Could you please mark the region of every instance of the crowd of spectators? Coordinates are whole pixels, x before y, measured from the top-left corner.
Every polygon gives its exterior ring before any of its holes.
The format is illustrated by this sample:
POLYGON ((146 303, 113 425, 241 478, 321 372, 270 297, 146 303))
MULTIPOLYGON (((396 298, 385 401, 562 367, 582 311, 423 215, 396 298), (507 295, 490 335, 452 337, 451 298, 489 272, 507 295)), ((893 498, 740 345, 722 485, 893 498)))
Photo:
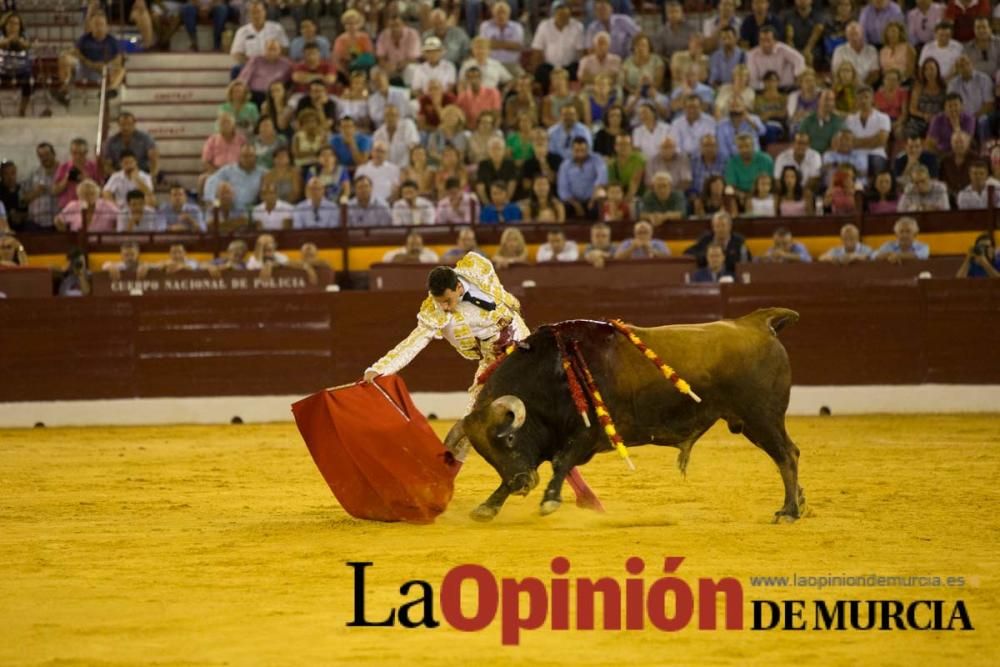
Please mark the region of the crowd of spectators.
MULTIPOLYGON (((198 186, 188 192, 161 169, 157 145, 126 111, 100 156, 90 156, 86 142, 75 140, 64 163, 48 143, 38 146, 39 167, 22 182, 6 163, 0 190, 12 230, 79 229, 85 216, 93 231, 235 231, 434 224, 515 225, 519 222, 635 222, 635 235, 610 248, 580 249, 554 231, 540 254, 555 260, 662 256, 670 250, 653 236, 656 228, 689 217, 785 217, 986 208, 991 187, 1000 201, 1000 115, 995 104, 1000 82, 1000 38, 993 34, 1000 12, 981 0, 901 5, 891 1, 750 0, 743 7, 726 0, 698 21, 686 15, 680 2, 667 1, 657 30, 644 32, 630 0, 537 3, 477 2, 407 3, 228 1, 180 3, 136 0, 131 19, 148 25, 160 47, 182 26, 193 39, 199 15, 212 20, 215 49, 221 49, 227 24, 240 23, 232 39, 233 75, 211 136, 205 138, 198 186), (318 16, 336 4, 336 31, 320 34, 318 16), (298 33, 290 36, 279 19, 290 10, 298 33)), ((83 38, 61 61, 64 82, 90 75, 101 62, 123 73, 121 55, 110 45, 106 20, 97 1, 90 3, 83 38)), ((777 237, 769 259, 808 262, 808 254, 788 235, 777 237)), ((394 257, 429 257, 415 240, 394 257)), ((516 262, 518 238, 510 235, 507 260, 516 262)), ((727 264, 734 250, 721 243, 727 264)))

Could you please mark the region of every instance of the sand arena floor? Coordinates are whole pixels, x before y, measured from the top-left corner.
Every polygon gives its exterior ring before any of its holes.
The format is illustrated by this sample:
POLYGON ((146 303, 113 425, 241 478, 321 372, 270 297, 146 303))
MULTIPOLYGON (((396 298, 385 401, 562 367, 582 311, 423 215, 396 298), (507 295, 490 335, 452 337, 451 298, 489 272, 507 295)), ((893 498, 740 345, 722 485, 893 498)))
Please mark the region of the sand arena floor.
POLYGON ((582 470, 609 510, 601 516, 566 505, 544 520, 536 515, 541 487, 526 498, 512 498, 493 525, 475 524, 466 514, 495 487, 495 473, 478 457, 465 464, 450 509, 432 526, 366 523, 351 519, 335 503, 292 425, 0 430, 0 664, 90 665, 401 664, 641 665, 645 664, 996 665, 1000 638, 1000 440, 997 415, 790 419, 789 430, 802 449, 801 478, 813 516, 788 526, 768 523, 781 501, 780 477, 765 454, 722 428, 713 429, 695 448, 686 481, 674 468, 675 450, 646 447, 632 450, 639 471, 630 474, 617 456, 603 455, 582 470), (372 618, 399 604, 398 586, 415 577, 438 585, 447 569, 462 563, 482 563, 500 576, 549 576, 549 560, 558 554, 569 557, 574 575, 623 577, 626 557, 643 556, 652 582, 665 554, 687 557, 678 574, 692 584, 700 577, 738 577, 748 599, 965 599, 975 632, 704 632, 692 626, 681 632, 527 631, 518 647, 501 647, 499 622, 479 633, 462 633, 452 629, 346 628, 353 607, 352 573, 346 560, 370 560, 368 603, 372 618), (963 588, 751 588, 749 576, 805 574, 961 575, 968 581, 963 588))

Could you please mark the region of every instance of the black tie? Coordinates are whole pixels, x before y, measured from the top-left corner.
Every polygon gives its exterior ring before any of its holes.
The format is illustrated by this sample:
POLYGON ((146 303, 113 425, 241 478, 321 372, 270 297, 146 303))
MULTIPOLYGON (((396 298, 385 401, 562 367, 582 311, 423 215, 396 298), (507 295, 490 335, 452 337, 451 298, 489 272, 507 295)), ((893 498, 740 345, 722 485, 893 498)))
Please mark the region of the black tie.
POLYGON ((471 303, 481 309, 488 311, 492 311, 496 309, 496 304, 473 296, 470 292, 466 291, 462 297, 463 301, 471 303))

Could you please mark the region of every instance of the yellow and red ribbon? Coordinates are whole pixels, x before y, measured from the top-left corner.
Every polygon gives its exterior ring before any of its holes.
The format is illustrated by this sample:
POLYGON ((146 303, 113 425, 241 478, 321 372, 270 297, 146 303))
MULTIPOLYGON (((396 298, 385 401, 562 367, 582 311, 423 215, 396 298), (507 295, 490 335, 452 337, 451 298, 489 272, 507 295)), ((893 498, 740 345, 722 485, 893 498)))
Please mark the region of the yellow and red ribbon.
POLYGON ((617 430, 610 413, 597 387, 593 376, 582 355, 578 346, 574 344, 573 351, 579 368, 584 377, 590 397, 593 401, 595 410, 599 423, 615 449, 631 470, 636 470, 623 439, 617 430))
POLYGON ((662 372, 662 373, 681 393, 687 395, 695 401, 700 403, 701 399, 692 389, 688 382, 681 378, 672 367, 667 364, 633 332, 619 319, 610 321, 616 330, 626 336, 631 343, 662 372))

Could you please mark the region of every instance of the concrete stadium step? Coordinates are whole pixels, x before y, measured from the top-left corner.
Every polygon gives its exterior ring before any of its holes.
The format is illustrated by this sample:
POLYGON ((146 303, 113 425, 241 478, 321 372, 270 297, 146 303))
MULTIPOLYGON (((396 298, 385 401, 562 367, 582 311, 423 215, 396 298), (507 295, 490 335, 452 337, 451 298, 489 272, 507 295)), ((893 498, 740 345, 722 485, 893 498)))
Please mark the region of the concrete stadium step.
POLYGON ((145 86, 137 87, 133 84, 128 87, 124 102, 128 105, 148 103, 168 104, 173 105, 194 102, 210 102, 221 105, 225 100, 225 87, 221 86, 162 87, 158 86, 147 87, 145 86))
POLYGON ((157 142, 161 156, 169 156, 174 157, 192 155, 200 156, 206 135, 205 137, 160 137, 157 142))
POLYGON ((175 72, 179 70, 198 70, 215 69, 227 71, 235 64, 230 54, 216 53, 185 53, 155 52, 129 55, 128 66, 130 71, 152 71, 157 70, 175 72))
POLYGON ((214 120, 184 119, 161 120, 137 115, 136 119, 139 126, 158 140, 172 137, 190 139, 201 137, 202 142, 215 131, 214 120))
POLYGON ((161 169, 168 173, 189 172, 198 172, 202 169, 200 154, 180 156, 163 156, 160 161, 161 169))
POLYGON ((136 117, 151 120, 161 120, 182 119, 186 121, 193 120, 207 120, 214 121, 218 114, 219 102, 186 102, 180 104, 148 103, 135 104, 130 102, 126 106, 136 117))
POLYGON ((229 69, 210 68, 197 70, 134 70, 127 66, 127 84, 142 87, 176 87, 189 83, 201 87, 216 86, 224 90, 230 81, 229 69))

